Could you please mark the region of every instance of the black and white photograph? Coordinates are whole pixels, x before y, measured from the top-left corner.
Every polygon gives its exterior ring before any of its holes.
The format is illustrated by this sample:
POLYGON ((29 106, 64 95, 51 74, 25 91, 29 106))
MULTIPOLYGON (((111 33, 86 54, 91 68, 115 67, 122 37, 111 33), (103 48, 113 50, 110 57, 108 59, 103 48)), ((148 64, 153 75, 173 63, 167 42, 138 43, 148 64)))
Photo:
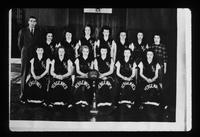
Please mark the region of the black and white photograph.
POLYGON ((190 9, 184 8, 72 8, 14 8, 9 10, 8 16, 9 18, 9 86, 9 129, 12 131, 190 131, 192 128, 191 64, 191 18, 192 14, 190 9))

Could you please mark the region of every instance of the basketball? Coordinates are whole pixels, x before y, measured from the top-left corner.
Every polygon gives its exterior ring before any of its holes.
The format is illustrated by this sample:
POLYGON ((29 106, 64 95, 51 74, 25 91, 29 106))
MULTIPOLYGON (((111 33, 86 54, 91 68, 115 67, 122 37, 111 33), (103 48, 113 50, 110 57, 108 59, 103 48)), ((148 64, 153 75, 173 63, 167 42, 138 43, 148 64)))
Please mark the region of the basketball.
POLYGON ((92 78, 93 79, 98 78, 99 74, 98 71, 94 70, 90 70, 92 71, 88 72, 88 78, 92 78))

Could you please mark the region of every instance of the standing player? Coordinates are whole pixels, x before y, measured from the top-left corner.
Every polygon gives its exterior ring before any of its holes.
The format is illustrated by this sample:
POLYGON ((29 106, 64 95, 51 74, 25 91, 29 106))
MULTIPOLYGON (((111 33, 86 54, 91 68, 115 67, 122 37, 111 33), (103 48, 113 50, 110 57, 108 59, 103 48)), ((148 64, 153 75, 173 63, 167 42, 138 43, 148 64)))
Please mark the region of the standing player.
POLYGON ((58 49, 58 52, 56 57, 52 61, 52 66, 50 72, 50 73, 53 78, 50 84, 50 88, 49 90, 47 104, 51 107, 56 106, 54 105, 59 105, 63 106, 72 107, 73 100, 73 96, 71 88, 71 84, 72 66, 73 65, 71 61, 67 56, 65 50, 66 49, 62 46, 61 45, 58 49))
POLYGON ((119 37, 116 41, 117 49, 116 57, 116 61, 121 60, 124 58, 124 55, 122 51, 124 51, 124 49, 128 48, 132 49, 131 48, 129 45, 129 43, 127 37, 127 32, 123 30, 121 32, 120 30, 119 37))
POLYGON ((115 63, 116 57, 117 47, 115 42, 111 37, 111 28, 108 26, 103 26, 102 29, 100 36, 100 39, 95 42, 95 50, 96 50, 95 52, 97 57, 100 56, 100 49, 101 47, 105 47, 108 48, 108 54, 107 56, 112 58, 115 63))
POLYGON ((75 49, 76 57, 78 57, 81 53, 81 45, 87 45, 89 48, 89 58, 92 60, 94 60, 95 54, 94 50, 95 52, 94 46, 95 40, 96 39, 92 37, 92 32, 93 34, 92 27, 91 25, 86 25, 84 28, 84 34, 82 38, 81 36, 81 38, 76 45, 75 49))
POLYGON ((51 59, 49 60, 52 60, 55 55, 55 42, 53 40, 53 36, 54 38, 52 31, 51 33, 50 31, 46 33, 46 38, 44 43, 43 44, 45 51, 45 56, 51 59))
POLYGON ((154 55, 154 53, 152 49, 148 49, 146 52, 146 58, 142 60, 139 64, 140 72, 140 76, 142 79, 141 83, 140 84, 140 93, 141 99, 140 97, 141 106, 145 120, 158 120, 159 112, 159 107, 161 99, 161 92, 158 82, 158 72, 160 68, 160 66, 154 55))
POLYGON ((134 51, 134 57, 136 61, 137 66, 142 59, 143 58, 145 57, 144 53, 147 48, 148 48, 148 44, 145 42, 144 37, 144 33, 141 31, 140 30, 137 34, 137 40, 133 43, 134 51))
POLYGON ((61 45, 64 46, 66 53, 66 54, 71 61, 74 62, 75 60, 75 40, 74 42, 73 37, 72 30, 70 29, 66 29, 68 30, 65 30, 64 34, 64 38, 61 42, 61 45))
POLYGON ((46 93, 47 95, 47 73, 49 72, 49 68, 50 60, 49 58, 45 58, 44 55, 44 51, 43 47, 39 46, 37 47, 36 48, 36 53, 34 57, 30 60, 31 68, 31 75, 30 79, 27 79, 27 82, 25 88, 24 95, 29 103, 41 103, 45 101, 46 93))
MULTIPOLYGON (((61 45, 63 45, 65 49, 67 57, 72 61, 74 67, 75 63, 74 65, 75 57, 75 40, 73 38, 73 34, 71 29, 69 28, 67 28, 64 32, 64 37, 62 41, 61 40, 61 45)), ((73 71, 72 78, 72 85, 74 85, 75 77, 74 73, 75 69, 73 66, 72 71, 73 71)))
POLYGON ((100 56, 95 59, 94 62, 94 68, 99 72, 99 76, 100 80, 98 82, 97 99, 97 107, 106 106, 111 106, 113 101, 113 92, 112 94, 113 82, 114 82, 112 76, 114 68, 114 63, 113 59, 107 56, 108 49, 104 47, 103 46, 100 50, 100 56))

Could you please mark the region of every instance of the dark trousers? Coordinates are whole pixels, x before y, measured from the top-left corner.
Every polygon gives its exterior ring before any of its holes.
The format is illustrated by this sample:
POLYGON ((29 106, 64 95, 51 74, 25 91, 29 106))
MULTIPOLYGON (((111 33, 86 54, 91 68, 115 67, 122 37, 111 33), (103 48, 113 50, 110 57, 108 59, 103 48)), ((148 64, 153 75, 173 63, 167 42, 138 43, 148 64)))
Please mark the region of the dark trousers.
POLYGON ((30 69, 30 61, 29 63, 31 56, 26 54, 28 54, 28 49, 22 48, 21 55, 21 87, 20 91, 21 91, 20 97, 23 101, 25 98, 23 95, 25 87, 26 80, 28 73, 29 75, 30 69))

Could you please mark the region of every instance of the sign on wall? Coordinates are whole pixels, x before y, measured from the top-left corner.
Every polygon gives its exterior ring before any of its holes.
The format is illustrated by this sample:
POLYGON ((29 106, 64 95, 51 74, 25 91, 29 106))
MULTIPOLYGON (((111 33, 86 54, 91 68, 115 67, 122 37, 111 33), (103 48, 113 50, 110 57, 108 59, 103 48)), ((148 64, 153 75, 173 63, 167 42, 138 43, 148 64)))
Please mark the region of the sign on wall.
POLYGON ((84 13, 104 13, 111 14, 112 12, 112 8, 84 8, 84 13))

